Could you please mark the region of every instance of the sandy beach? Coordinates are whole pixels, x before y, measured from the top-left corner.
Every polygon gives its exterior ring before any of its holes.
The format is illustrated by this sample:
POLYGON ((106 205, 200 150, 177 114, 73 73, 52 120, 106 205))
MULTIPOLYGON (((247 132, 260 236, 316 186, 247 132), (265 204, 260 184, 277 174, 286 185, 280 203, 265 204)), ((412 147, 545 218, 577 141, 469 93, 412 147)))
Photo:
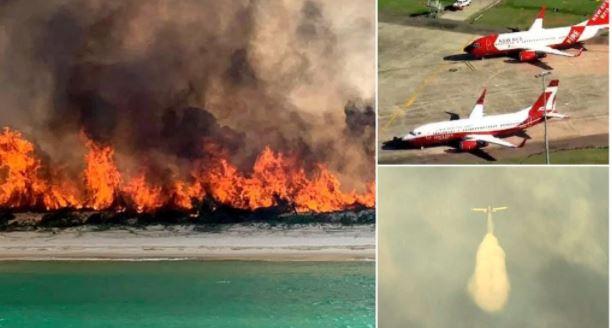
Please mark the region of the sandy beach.
POLYGON ((0 233, 0 260, 160 260, 164 259, 213 260, 328 261, 375 260, 375 225, 342 226, 338 225, 271 226, 253 225, 232 225, 203 230, 201 226, 152 226, 144 228, 116 228, 100 231, 91 226, 45 231, 20 231, 0 233))

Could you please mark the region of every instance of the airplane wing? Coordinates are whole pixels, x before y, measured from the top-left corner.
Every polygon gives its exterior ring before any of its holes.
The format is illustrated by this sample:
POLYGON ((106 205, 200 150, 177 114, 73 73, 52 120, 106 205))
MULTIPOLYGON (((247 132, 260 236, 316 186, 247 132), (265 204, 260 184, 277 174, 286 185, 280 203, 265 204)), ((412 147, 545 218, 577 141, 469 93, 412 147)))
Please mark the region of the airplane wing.
POLYGON ((472 211, 478 212, 482 212, 487 213, 487 209, 485 208, 472 208, 472 211))
POLYGON ((504 207, 506 206, 502 207, 493 208, 492 211, 495 212, 503 210, 505 210, 509 207, 504 207))
POLYGON ((549 54, 568 57, 576 57, 580 56, 583 50, 584 49, 580 49, 580 51, 576 54, 574 54, 562 51, 552 48, 544 46, 540 46, 536 47, 526 48, 526 50, 534 51, 535 52, 549 54))
POLYGON ((476 134, 474 135, 467 135, 465 139, 465 140, 470 141, 480 141, 499 145, 510 148, 516 148, 520 147, 518 146, 506 141, 488 134, 476 134))
POLYGON ((536 19, 529 29, 529 31, 535 31, 543 29, 543 19, 545 14, 546 8, 547 7, 543 6, 540 11, 536 19))
POLYGON ((474 119, 481 118, 484 116, 484 102, 486 94, 486 88, 485 88, 476 103, 469 117, 470 119, 474 119))

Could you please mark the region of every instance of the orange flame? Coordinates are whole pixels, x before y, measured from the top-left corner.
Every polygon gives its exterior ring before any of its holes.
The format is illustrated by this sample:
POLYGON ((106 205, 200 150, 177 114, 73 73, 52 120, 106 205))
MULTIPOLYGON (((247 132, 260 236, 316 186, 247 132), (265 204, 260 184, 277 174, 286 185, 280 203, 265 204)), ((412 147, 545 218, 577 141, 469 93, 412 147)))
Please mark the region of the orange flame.
POLYGON ((144 174, 141 174, 130 180, 130 182, 125 186, 123 190, 129 197, 134 204, 136 211, 140 213, 147 211, 148 212, 153 211, 164 205, 164 201, 162 197, 162 188, 155 186, 150 186, 147 182, 144 174))
POLYGON ((56 169, 46 178, 40 178, 41 162, 35 156, 35 147, 18 132, 6 128, 0 135, 0 207, 19 208, 38 208, 53 209, 69 207, 103 210, 116 206, 119 197, 127 202, 128 207, 139 212, 150 212, 165 206, 185 210, 192 209, 194 201, 201 201, 205 195, 231 207, 250 210, 278 205, 280 200, 293 205, 297 212, 328 212, 342 210, 355 206, 374 207, 374 182, 362 193, 342 191, 340 180, 324 165, 318 164, 311 177, 306 173, 297 157, 282 154, 265 147, 256 160, 250 173, 243 173, 230 163, 222 149, 209 142, 203 146, 211 158, 194 162, 194 169, 189 180, 176 179, 167 186, 151 185, 145 174, 140 174, 124 182, 115 162, 113 147, 98 144, 85 138, 86 153, 84 157, 83 186, 78 186, 56 169))
POLYGON ((39 161, 34 156, 34 148, 33 144, 22 138, 21 133, 5 128, 0 136, 0 162, 3 180, 0 186, 0 203, 12 208, 27 207, 34 207, 38 205, 37 200, 38 196, 43 195, 46 187, 43 181, 37 177, 40 165, 39 161))
POLYGON ((190 185, 182 181, 176 181, 174 185, 172 202, 174 203, 176 207, 183 210, 187 210, 191 209, 193 205, 192 201, 195 200, 201 199, 206 195, 200 184, 196 184, 190 185))
POLYGON ((90 195, 88 206, 97 210, 107 208, 111 206, 121 183, 121 176, 114 162, 113 156, 114 152, 112 148, 108 146, 107 147, 96 145, 92 140, 86 140, 86 145, 88 152, 85 157, 86 166, 84 173, 84 179, 90 195))
POLYGON ((47 210, 71 207, 76 208, 81 208, 84 206, 80 196, 81 192, 79 190, 78 186, 73 183, 69 178, 62 175, 61 171, 56 171, 52 176, 52 182, 49 184, 48 189, 43 196, 43 202, 44 206, 47 210))
POLYGON ((374 184, 370 185, 366 193, 362 195, 355 192, 345 193, 341 191, 339 180, 323 165, 318 165, 314 179, 309 179, 302 168, 298 164, 298 158, 289 158, 279 153, 275 153, 267 146, 256 160, 250 177, 240 174, 235 167, 230 164, 224 159, 220 160, 219 164, 210 168, 205 179, 209 184, 214 198, 238 208, 252 209, 277 205, 277 198, 291 200, 298 212, 328 212, 342 210, 357 205, 369 207, 374 207, 374 184))
MULTIPOLYGON (((0 182, 0 206, 11 208, 38 208, 53 209, 69 207, 78 207, 79 201, 77 197, 78 193, 68 179, 61 179, 59 184, 53 184, 40 177, 41 173, 41 166, 40 161, 34 157, 34 145, 23 138, 20 132, 5 128, 0 135, 0 182)), ((50 181, 57 180, 50 177, 50 181)))

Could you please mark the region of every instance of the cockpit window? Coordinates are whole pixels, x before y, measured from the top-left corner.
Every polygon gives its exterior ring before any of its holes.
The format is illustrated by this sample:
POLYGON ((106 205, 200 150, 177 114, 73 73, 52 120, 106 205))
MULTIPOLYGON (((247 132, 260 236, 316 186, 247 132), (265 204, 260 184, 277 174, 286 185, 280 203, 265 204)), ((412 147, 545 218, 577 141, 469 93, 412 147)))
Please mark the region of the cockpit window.
POLYGON ((473 44, 474 49, 475 48, 479 48, 480 47, 480 43, 478 42, 477 42, 473 44))
POLYGON ((415 132, 413 131, 412 131, 408 133, 411 134, 409 135, 416 136, 415 132))

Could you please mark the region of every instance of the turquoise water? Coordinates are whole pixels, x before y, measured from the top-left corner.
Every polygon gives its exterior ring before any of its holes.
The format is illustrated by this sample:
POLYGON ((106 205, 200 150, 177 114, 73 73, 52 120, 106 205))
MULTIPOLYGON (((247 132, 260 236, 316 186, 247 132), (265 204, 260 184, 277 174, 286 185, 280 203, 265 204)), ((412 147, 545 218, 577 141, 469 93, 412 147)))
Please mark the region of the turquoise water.
POLYGON ((131 327, 319 327, 374 327, 375 298, 375 264, 371 262, 252 262, 230 261, 209 262, 183 261, 161 261, 153 262, 0 262, 0 327, 131 327))

